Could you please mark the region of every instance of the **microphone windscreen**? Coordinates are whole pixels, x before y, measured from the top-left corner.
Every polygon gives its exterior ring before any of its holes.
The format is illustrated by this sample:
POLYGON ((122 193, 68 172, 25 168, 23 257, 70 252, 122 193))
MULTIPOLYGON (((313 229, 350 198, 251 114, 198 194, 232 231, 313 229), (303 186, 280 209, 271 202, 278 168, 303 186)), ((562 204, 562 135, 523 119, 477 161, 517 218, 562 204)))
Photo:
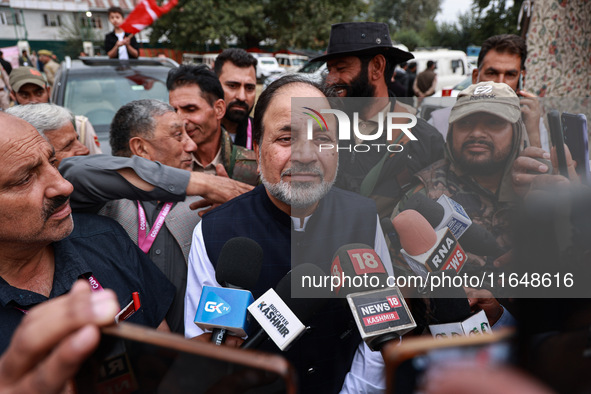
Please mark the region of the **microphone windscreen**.
POLYGON ((221 249, 216 268, 216 281, 223 286, 231 286, 243 289, 253 289, 258 280, 262 264, 263 256, 263 250, 257 242, 251 239, 244 237, 238 237, 228 240, 221 249))
POLYGON ((504 253, 503 249, 499 246, 493 234, 485 228, 473 222, 463 234, 461 239, 461 243, 466 251, 481 256, 489 256, 495 258, 497 258, 504 253))
POLYGON ((414 210, 420 213, 429 223, 433 228, 437 227, 443 219, 445 214, 444 208, 440 204, 421 193, 414 193, 404 205, 403 211, 408 210, 414 210))
POLYGON ((393 220, 393 225, 399 237, 402 248, 411 256, 417 256, 426 252, 434 246, 437 241, 437 236, 433 228, 425 218, 415 210, 406 210, 399 213, 393 220))

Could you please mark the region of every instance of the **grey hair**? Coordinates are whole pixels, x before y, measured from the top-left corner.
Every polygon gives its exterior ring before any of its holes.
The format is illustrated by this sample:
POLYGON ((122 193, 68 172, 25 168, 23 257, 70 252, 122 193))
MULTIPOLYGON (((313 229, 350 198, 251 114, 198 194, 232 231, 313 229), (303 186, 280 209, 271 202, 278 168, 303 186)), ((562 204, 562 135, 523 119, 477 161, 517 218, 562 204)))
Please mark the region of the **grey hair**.
POLYGON ((154 99, 143 99, 133 101, 121 107, 115 115, 112 121, 110 129, 110 143, 113 155, 116 156, 131 157, 132 155, 129 145, 130 139, 134 137, 140 137, 148 139, 153 137, 154 132, 156 125, 155 117, 161 116, 169 112, 174 112, 174 108, 167 103, 154 99))
POLYGON ((45 136, 45 132, 48 132, 60 129, 66 126, 68 123, 74 125, 74 116, 68 109, 54 104, 44 103, 37 104, 16 105, 4 111, 27 122, 37 129, 42 136, 45 136))

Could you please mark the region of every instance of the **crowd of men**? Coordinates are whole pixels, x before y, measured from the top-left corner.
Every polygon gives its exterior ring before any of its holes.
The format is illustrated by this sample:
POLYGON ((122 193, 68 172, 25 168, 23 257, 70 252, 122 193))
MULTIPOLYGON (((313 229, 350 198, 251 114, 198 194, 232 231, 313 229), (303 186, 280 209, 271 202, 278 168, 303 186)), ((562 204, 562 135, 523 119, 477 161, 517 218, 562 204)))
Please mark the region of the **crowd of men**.
MULTIPOLYGON (((467 272, 484 272, 485 267, 504 264, 511 256, 510 225, 514 207, 537 186, 570 182, 536 159, 548 159, 538 99, 517 83, 525 76, 525 45, 520 37, 505 35, 492 37, 485 42, 471 86, 460 93, 454 106, 434 115, 437 129, 396 99, 389 88, 396 65, 410 61, 413 55, 393 47, 386 23, 353 22, 333 25, 326 53, 314 60, 327 62, 328 75, 322 83, 292 74, 272 82, 256 100, 256 58, 241 49, 227 49, 219 55, 212 70, 202 65, 182 65, 168 72, 169 103, 151 99, 133 101, 119 108, 111 123, 110 140, 113 156, 104 156, 80 136, 85 120, 49 102, 50 86, 36 68, 21 66, 9 75, 10 96, 16 105, 0 115, 0 159, 4 169, 0 175, 0 301, 0 391, 59 392, 98 344, 99 328, 111 324, 116 314, 140 294, 142 307, 124 320, 207 342, 212 334, 193 323, 204 286, 220 287, 215 273, 225 243, 234 237, 247 237, 257 242, 263 250, 262 270, 251 291, 255 299, 274 286, 297 264, 312 262, 329 274, 334 253, 345 244, 364 244, 375 250, 389 276, 407 275, 408 266, 385 237, 379 220, 395 218, 418 193, 435 200, 444 194, 462 205, 472 221, 488 230, 504 254, 492 261, 490 256, 471 252, 467 272), (319 114, 340 102, 344 112, 349 98, 363 98, 362 105, 354 108, 360 125, 350 141, 342 141, 337 117, 325 114, 321 121, 311 122, 306 110, 319 114), (341 149, 343 144, 397 146, 396 151, 341 149), (387 122, 403 125, 392 129, 387 122)), ((382 393, 386 386, 383 356, 363 343, 344 299, 334 299, 306 323, 307 332, 284 353, 268 340, 259 349, 282 354, 295 366, 300 393, 382 393)), ((427 392, 475 392, 480 385, 505 378, 516 386, 502 389, 550 392, 532 379, 509 369, 492 372, 479 381, 457 378, 451 382, 434 376, 426 383, 427 392)), ((474 311, 484 310, 492 327, 520 322, 509 300, 499 300, 483 289, 468 289, 466 294, 474 311)), ((136 40, 117 30, 123 15, 116 10, 108 15, 115 29, 106 39, 108 56, 123 59, 137 57, 136 40)), ((435 64, 417 76, 411 85, 418 97, 431 95, 435 85, 435 64)), ((425 335, 431 311, 428 302, 413 310, 419 325, 410 335, 425 335)), ((574 162, 567 156, 571 180, 575 180, 574 162)), ((244 339, 231 338, 226 345, 239 347, 244 339)))

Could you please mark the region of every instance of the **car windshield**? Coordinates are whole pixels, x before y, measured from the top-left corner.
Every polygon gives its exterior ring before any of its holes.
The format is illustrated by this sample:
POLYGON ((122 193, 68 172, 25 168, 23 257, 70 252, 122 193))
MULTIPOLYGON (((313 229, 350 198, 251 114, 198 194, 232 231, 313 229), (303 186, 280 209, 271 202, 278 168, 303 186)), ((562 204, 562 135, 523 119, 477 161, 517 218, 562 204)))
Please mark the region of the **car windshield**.
POLYGON ((95 127, 108 129, 114 115, 121 106, 134 100, 143 99, 157 99, 168 103, 168 93, 165 83, 168 71, 168 67, 161 67, 157 69, 144 67, 103 67, 99 69, 89 68, 83 73, 71 73, 65 89, 63 106, 69 108, 74 114, 86 116, 95 127))
POLYGON ((317 71, 324 63, 325 62, 309 62, 303 66, 299 71, 301 73, 313 73, 317 71))
POLYGON ((260 61, 262 64, 273 65, 275 64, 275 61, 270 59, 260 59, 260 61))

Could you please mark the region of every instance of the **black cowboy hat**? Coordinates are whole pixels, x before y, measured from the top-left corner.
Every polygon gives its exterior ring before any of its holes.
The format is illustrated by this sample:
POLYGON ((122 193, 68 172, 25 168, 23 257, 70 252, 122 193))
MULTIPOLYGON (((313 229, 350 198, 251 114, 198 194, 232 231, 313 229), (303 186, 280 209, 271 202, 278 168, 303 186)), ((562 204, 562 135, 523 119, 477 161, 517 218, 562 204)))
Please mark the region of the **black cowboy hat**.
POLYGON ((347 23, 332 24, 331 31, 328 47, 325 54, 310 60, 313 62, 320 61, 326 61, 337 57, 373 55, 381 54, 397 63, 401 63, 414 58, 412 54, 394 47, 391 40, 388 27, 386 23, 366 22, 351 22, 347 23))

